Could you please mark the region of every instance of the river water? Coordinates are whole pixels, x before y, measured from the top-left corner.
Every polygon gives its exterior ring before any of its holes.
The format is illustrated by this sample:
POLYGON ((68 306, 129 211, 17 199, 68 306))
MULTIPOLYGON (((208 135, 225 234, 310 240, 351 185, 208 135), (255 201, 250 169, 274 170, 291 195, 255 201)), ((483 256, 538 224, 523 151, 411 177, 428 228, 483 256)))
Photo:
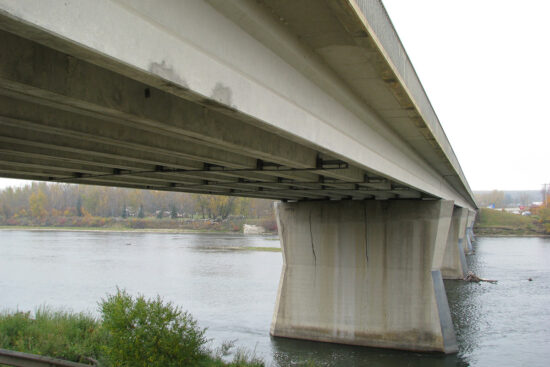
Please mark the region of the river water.
POLYGON ((117 285, 132 294, 159 295, 190 312, 206 330, 214 348, 224 341, 234 340, 236 345, 254 352, 272 366, 293 366, 307 360, 313 360, 325 366, 550 366, 550 239, 532 238, 480 238, 474 246, 475 254, 467 257, 470 268, 481 277, 498 280, 498 284, 445 281, 446 288, 460 348, 458 355, 424 354, 274 338, 268 335, 283 260, 280 252, 236 251, 233 247, 279 247, 277 237, 216 234, 184 234, 40 231, 0 231, 0 310, 33 310, 42 305, 98 314, 97 302, 108 293, 115 293, 117 285))

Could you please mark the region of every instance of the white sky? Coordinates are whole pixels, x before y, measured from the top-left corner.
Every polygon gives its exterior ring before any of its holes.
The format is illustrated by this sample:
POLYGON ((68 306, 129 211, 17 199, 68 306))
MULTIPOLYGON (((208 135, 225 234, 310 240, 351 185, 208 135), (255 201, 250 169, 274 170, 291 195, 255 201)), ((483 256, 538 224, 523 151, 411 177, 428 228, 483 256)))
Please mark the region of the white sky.
POLYGON ((383 0, 386 8, 457 156, 472 190, 507 189, 540 189, 543 183, 550 183, 550 120, 548 108, 550 104, 550 1, 544 0, 509 1, 503 0, 464 0, 460 1, 430 0, 383 0))
MULTIPOLYGON (((505 0, 465 0, 461 1, 439 0, 383 0, 386 8, 428 95, 473 190, 505 190, 540 189, 543 183, 550 183, 550 117, 547 109, 550 105, 550 1, 542 0, 509 1, 505 0)), ((10 185, 21 185, 29 181, 0 179, 0 188, 10 185)))

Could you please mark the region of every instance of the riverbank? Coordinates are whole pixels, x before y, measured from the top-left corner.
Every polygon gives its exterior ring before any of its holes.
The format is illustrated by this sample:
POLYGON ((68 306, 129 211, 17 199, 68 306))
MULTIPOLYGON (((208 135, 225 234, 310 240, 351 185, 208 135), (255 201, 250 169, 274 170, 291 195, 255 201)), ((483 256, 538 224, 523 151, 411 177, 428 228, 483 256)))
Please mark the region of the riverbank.
POLYGON ((6 229, 53 230, 111 231, 120 232, 140 231, 147 232, 190 233, 201 233, 205 232, 222 233, 242 233, 246 227, 261 227, 268 233, 277 233, 277 225, 274 216, 254 218, 249 218, 242 216, 235 216, 226 218, 206 219, 195 217, 162 218, 150 217, 141 218, 137 217, 124 218, 120 217, 98 217, 86 215, 88 216, 44 216, 40 217, 24 216, 14 216, 8 219, 0 217, 0 228, 6 229))
POLYGON ((547 237, 550 235, 545 232, 545 228, 539 223, 539 218, 535 216, 523 216, 493 209, 481 208, 479 212, 474 228, 474 232, 477 236, 496 237, 547 237))
POLYGON ((134 297, 118 289, 116 294, 108 295, 98 303, 101 314, 100 319, 87 314, 40 308, 33 314, 29 312, 0 312, 0 348, 50 357, 79 363, 105 367, 127 365, 138 367, 200 366, 205 367, 262 367, 266 364, 252 353, 241 350, 231 353, 232 342, 226 342, 217 351, 208 347, 209 340, 206 336, 206 329, 199 327, 197 321, 188 313, 159 297, 147 299, 143 296, 134 297), (232 361, 227 361, 229 354, 233 355, 232 361))
POLYGON ((17 220, 0 221, 0 230, 23 230, 46 231, 125 232, 164 233, 242 233, 246 226, 250 226, 264 229, 266 234, 277 234, 277 228, 275 219, 270 217, 262 218, 234 218, 223 220, 200 219, 194 218, 161 219, 155 218, 115 218, 93 217, 49 217, 44 219, 30 218, 17 218, 17 220))
POLYGON ((240 233, 235 231, 230 231, 207 229, 181 229, 159 228, 152 228, 146 229, 134 228, 112 227, 108 228, 102 227, 58 227, 26 226, 0 226, 0 230, 13 231, 18 231, 22 230, 29 231, 53 231, 76 232, 98 232, 133 233, 176 233, 180 234, 185 233, 206 233, 229 234, 240 233))

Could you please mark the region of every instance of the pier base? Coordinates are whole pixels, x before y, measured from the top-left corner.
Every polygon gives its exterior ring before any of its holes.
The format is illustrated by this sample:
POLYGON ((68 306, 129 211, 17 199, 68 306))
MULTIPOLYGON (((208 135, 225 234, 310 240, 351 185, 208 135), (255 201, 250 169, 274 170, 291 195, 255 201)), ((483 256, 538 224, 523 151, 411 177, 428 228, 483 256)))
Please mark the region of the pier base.
POLYGON ((332 201, 277 203, 276 208, 284 262, 271 332, 275 336, 359 345, 421 351, 457 352, 457 345, 441 274, 434 264, 441 265, 453 210, 453 201, 402 200, 398 201, 332 201))

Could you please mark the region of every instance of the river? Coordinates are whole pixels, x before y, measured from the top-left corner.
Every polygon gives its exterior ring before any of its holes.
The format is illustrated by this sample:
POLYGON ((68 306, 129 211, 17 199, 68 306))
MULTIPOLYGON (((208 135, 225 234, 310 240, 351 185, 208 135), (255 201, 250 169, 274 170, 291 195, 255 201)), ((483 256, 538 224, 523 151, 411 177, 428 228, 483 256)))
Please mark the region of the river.
POLYGON ((159 295, 190 312, 206 330, 214 348, 223 341, 234 340, 236 345, 254 352, 272 366, 292 366, 302 361, 313 360, 324 366, 547 366, 550 362, 550 239, 532 238, 480 238, 474 246, 475 254, 467 257, 470 268, 481 277, 498 280, 497 284, 449 281, 445 283, 459 344, 459 353, 451 356, 415 353, 274 338, 268 335, 283 260, 280 252, 236 251, 233 247, 279 247, 277 237, 221 234, 200 234, 34 231, 0 230, 0 310, 33 310, 42 305, 98 314, 97 302, 108 293, 116 292, 116 287, 126 289, 130 294, 159 295))

